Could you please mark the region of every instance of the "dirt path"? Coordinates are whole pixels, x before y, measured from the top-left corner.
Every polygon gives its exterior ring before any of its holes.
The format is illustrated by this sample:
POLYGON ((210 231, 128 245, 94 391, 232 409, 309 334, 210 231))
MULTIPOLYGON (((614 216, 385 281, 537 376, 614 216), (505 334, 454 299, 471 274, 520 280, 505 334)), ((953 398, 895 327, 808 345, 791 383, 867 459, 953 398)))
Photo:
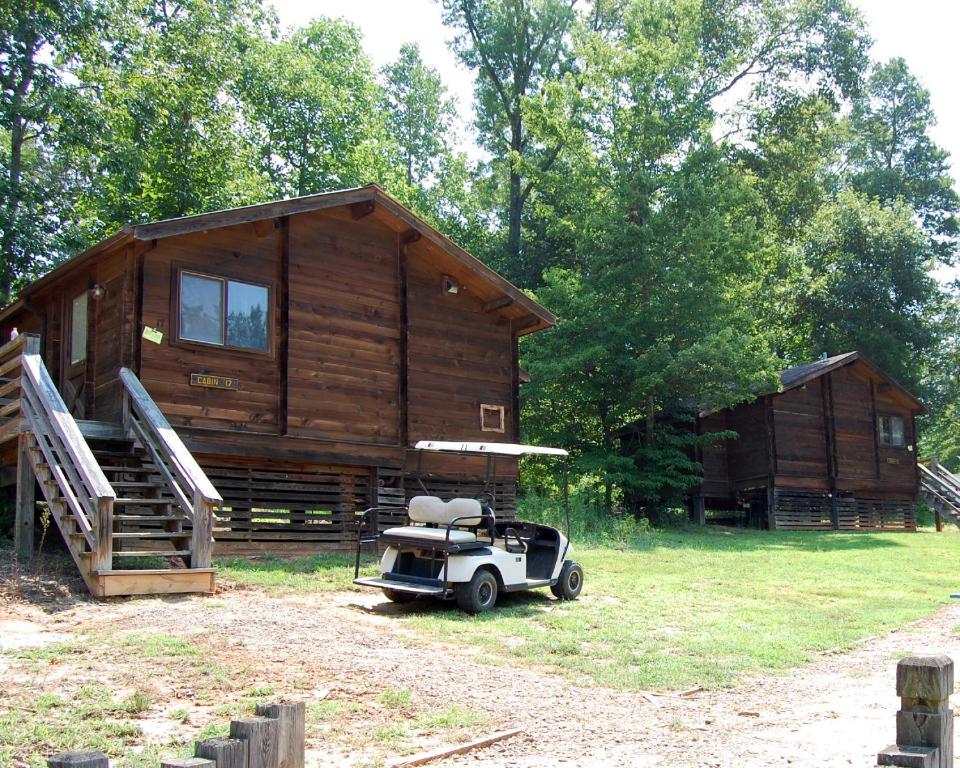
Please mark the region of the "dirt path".
MULTIPOLYGON (((647 696, 574 685, 564 677, 525 667, 513 659, 499 666, 480 662, 474 650, 411 637, 393 613, 404 608, 386 607, 374 593, 278 597, 253 590, 233 592, 220 597, 119 600, 99 605, 81 600, 54 606, 15 601, 0 604, 0 636, 6 644, 40 644, 109 627, 112 632, 170 633, 215 651, 218 662, 244 669, 248 679, 317 700, 336 690, 342 698, 373 700, 383 688, 410 689, 416 706, 454 702, 488 716, 480 732, 520 727, 525 733, 506 742, 435 765, 512 766, 594 765, 615 766, 865 766, 874 764, 876 752, 892 741, 896 703, 893 687, 896 659, 908 653, 945 653, 960 661, 960 604, 949 605, 933 617, 863 645, 852 653, 821 656, 816 662, 783 676, 760 676, 730 691, 696 693, 688 697, 647 696)), ((310 743, 309 764, 316 766, 355 764, 358 754, 342 731, 325 744, 316 738, 310 743)), ((154 682, 169 703, 196 700, 196 692, 172 682, 154 682)), ((99 674, 95 657, 86 657, 84 670, 93 677, 99 674)), ((371 728, 360 719, 356 729, 371 728)), ((0 655, 0 667, 11 664, 0 655)))

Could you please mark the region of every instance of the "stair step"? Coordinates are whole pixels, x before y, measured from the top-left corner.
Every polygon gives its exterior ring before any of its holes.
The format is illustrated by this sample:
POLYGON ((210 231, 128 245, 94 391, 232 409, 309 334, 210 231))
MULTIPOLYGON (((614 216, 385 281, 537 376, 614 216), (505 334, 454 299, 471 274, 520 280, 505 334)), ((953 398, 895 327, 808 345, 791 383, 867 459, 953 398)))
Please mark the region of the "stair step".
POLYGON ((105 472, 129 473, 134 474, 151 474, 159 472, 153 465, 145 465, 140 464, 136 465, 105 465, 100 468, 105 472))
POLYGON ((139 539, 143 538, 162 539, 166 538, 169 539, 190 538, 191 534, 187 532, 153 531, 138 531, 136 532, 117 532, 112 534, 113 539, 139 539))
POLYGON ((126 497, 119 497, 115 499, 115 505, 135 506, 140 505, 146 506, 169 505, 175 503, 173 498, 148 498, 126 497))
POLYGON ((139 488, 148 489, 148 488, 160 490, 164 487, 162 483, 157 482, 135 481, 111 481, 111 485, 115 488, 139 488))
POLYGON ((114 557, 182 557, 191 555, 190 550, 160 550, 154 551, 150 550, 138 551, 129 550, 127 551, 116 551, 112 553, 114 557))
POLYGON ((183 514, 171 515, 156 514, 152 515, 147 514, 143 515, 131 514, 114 514, 112 518, 116 521, 139 522, 164 522, 189 521, 189 517, 183 514))
POLYGON ((131 460, 140 458, 140 454, 133 451, 119 451, 99 449, 94 449, 92 452, 96 458, 118 458, 129 459, 131 460))

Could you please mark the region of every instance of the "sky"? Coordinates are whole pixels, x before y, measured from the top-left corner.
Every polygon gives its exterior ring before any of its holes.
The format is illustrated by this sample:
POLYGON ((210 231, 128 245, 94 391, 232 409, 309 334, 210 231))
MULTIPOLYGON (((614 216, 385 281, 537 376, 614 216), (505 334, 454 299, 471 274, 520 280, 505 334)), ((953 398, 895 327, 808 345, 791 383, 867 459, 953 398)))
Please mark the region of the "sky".
MULTIPOLYGON (((853 0, 863 13, 874 42, 872 57, 880 61, 902 55, 914 74, 929 91, 938 123, 931 132, 932 138, 952 155, 954 179, 960 179, 960 100, 956 84, 960 62, 960 45, 956 33, 960 26, 960 4, 955 0, 853 0)), ((439 71, 456 103, 465 126, 470 122, 473 75, 458 63, 449 48, 450 30, 442 25, 440 4, 434 0, 272 0, 283 26, 299 26, 319 15, 345 18, 361 28, 367 53, 377 68, 395 59, 403 42, 418 42, 425 62, 439 71)))

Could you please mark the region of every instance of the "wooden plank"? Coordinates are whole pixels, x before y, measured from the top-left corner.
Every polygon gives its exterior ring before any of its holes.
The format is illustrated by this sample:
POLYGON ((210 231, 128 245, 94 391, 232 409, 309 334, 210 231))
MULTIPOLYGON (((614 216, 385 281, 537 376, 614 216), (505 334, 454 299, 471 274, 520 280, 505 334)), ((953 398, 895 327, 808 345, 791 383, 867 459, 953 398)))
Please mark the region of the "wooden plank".
POLYGON ((131 571, 113 570, 91 574, 100 585, 99 596, 112 596, 158 594, 207 593, 214 591, 215 573, 212 569, 171 569, 167 570, 131 571))
POLYGON ((33 557, 34 543, 34 527, 36 506, 35 491, 35 479, 29 451, 34 438, 27 434, 20 434, 19 439, 17 457, 17 478, 15 528, 15 549, 17 558, 21 560, 28 560, 33 557))
POLYGON ((433 762, 456 755, 462 754, 489 746, 493 744, 513 737, 523 732, 522 729, 510 729, 512 730, 501 731, 472 741, 461 745, 441 747, 430 751, 417 754, 389 763, 390 768, 411 768, 433 762))

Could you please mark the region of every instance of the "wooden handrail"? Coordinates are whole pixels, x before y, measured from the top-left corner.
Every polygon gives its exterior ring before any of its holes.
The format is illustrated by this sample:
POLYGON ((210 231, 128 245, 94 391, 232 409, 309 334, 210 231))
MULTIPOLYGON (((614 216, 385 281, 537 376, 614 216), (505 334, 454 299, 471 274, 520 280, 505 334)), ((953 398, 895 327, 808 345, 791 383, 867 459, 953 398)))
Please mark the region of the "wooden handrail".
POLYGON ((133 372, 126 368, 120 368, 119 377, 124 387, 124 426, 131 431, 150 455, 168 486, 192 522, 191 567, 209 567, 212 551, 211 534, 214 508, 221 505, 223 500, 192 455, 133 372))
POLYGON ((97 461, 55 386, 39 353, 39 338, 24 334, 0 348, 0 370, 7 372, 20 368, 19 397, 19 411, 24 424, 32 434, 66 505, 91 550, 91 571, 108 571, 112 569, 112 544, 113 510, 116 494, 97 461))

